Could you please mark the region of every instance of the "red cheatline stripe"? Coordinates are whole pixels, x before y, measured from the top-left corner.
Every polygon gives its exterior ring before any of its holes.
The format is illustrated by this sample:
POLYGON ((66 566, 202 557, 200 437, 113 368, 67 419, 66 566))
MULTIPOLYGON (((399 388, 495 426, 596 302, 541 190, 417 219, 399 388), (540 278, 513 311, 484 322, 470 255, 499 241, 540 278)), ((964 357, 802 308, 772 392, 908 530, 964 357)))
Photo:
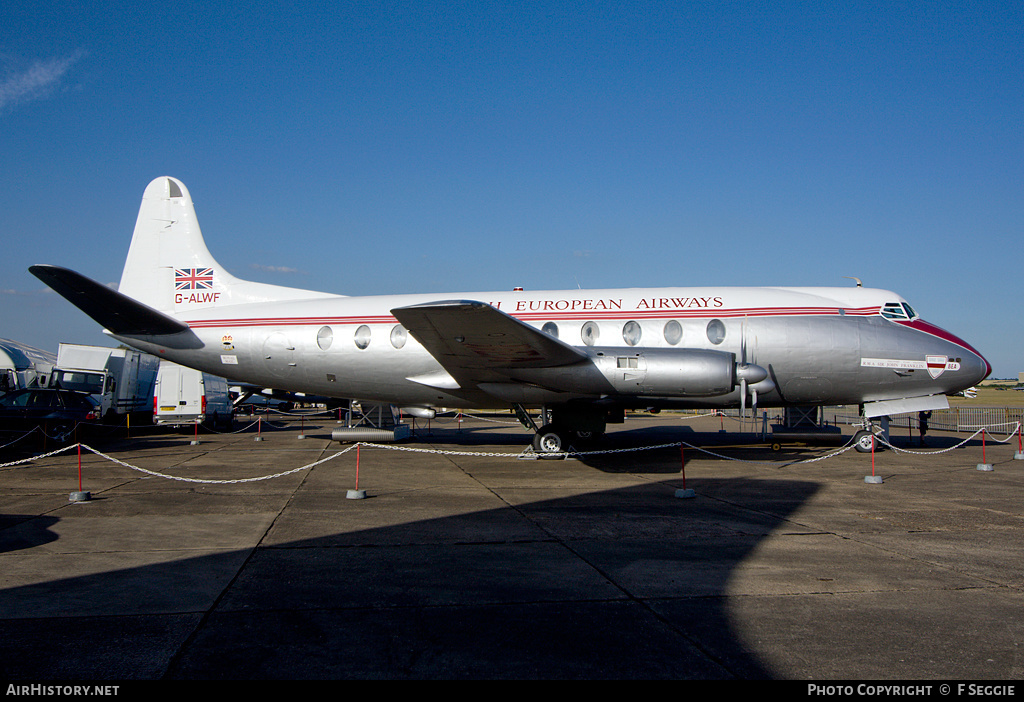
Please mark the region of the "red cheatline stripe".
MULTIPOLYGON (((797 316, 832 316, 840 314, 840 308, 775 308, 675 310, 620 310, 598 311, 593 310, 570 312, 551 310, 535 312, 520 312, 510 315, 520 320, 571 321, 606 320, 714 318, 797 316)), ((364 316, 244 318, 199 320, 186 322, 192 328, 236 327, 255 326, 288 326, 366 324, 395 323, 396 319, 390 315, 362 315, 364 316)), ((878 314, 879 307, 842 309, 843 315, 864 316, 878 314)))

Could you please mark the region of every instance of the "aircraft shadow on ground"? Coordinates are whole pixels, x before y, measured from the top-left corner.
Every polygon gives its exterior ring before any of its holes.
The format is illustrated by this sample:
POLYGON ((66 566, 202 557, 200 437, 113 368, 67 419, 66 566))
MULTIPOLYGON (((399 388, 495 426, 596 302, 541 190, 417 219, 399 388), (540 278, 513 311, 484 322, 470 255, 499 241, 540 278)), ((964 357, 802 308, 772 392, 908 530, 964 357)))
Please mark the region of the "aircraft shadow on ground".
POLYGON ((57 540, 58 536, 51 530, 52 526, 58 522, 58 518, 51 516, 25 515, 18 514, 0 514, 0 555, 11 552, 34 548, 57 540))
MULTIPOLYGON (((8 679, 259 678, 764 678, 772 676, 748 645, 735 635, 729 615, 729 576, 767 534, 815 492, 812 482, 706 478, 692 483, 702 498, 682 501, 672 496, 676 481, 533 501, 503 508, 335 533, 328 536, 108 571, 0 590, 0 676, 8 679)), ((46 543, 52 518, 16 522, 0 533, 0 553, 46 543)), ((405 497, 346 502, 335 494, 337 510, 361 509, 368 519, 390 518, 405 497)), ((431 508, 419 501, 414 510, 431 508)))
MULTIPOLYGON (((823 444, 805 443, 794 445, 787 443, 779 450, 772 450, 771 440, 765 440, 759 433, 736 431, 714 432, 697 432, 691 427, 675 425, 653 426, 649 425, 613 431, 597 441, 571 441, 567 447, 572 459, 604 472, 617 473, 635 472, 637 460, 642 461, 644 473, 678 475, 682 473, 684 462, 709 457, 723 452, 732 458, 782 464, 807 458, 823 451, 834 451, 853 438, 849 435, 823 444)), ((454 451, 470 451, 495 445, 506 447, 521 446, 524 457, 533 457, 530 433, 474 426, 463 429, 435 429, 430 432, 421 431, 408 441, 408 445, 425 447, 442 444, 454 451)), ((537 460, 562 460, 565 456, 541 457, 537 460)))

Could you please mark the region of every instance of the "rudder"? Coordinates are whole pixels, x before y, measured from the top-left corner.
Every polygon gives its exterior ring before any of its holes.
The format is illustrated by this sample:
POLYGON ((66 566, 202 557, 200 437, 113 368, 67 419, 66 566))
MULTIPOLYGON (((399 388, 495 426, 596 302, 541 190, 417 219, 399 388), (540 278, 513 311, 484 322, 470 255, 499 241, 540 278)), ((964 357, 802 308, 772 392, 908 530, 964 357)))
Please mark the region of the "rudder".
POLYGON ((185 301, 192 307, 207 306, 221 300, 229 286, 237 281, 217 263, 207 248, 199 226, 191 196, 182 182, 174 178, 163 176, 153 180, 145 190, 119 287, 120 292, 157 310, 172 313, 185 301))

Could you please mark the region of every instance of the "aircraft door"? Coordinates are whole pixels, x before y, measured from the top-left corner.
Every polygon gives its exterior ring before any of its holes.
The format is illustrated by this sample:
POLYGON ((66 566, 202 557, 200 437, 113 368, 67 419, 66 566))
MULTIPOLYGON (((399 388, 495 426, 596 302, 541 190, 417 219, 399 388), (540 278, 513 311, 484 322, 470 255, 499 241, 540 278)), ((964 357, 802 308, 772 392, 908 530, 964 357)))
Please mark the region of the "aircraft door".
POLYGON ((265 368, 276 378, 289 379, 296 375, 298 367, 296 349, 294 343, 283 332, 273 332, 264 340, 262 357, 265 368))

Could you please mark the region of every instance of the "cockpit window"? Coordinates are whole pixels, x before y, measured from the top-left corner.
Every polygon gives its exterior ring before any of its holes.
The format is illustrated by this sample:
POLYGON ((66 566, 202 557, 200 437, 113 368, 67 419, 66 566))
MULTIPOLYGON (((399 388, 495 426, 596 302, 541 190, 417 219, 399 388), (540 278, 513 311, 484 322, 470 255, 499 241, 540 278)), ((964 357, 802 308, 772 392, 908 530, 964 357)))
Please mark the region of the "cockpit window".
POLYGON ((881 312, 882 316, 888 319, 901 320, 914 320, 918 315, 908 303, 904 302, 887 302, 882 308, 881 312))
POLYGON ((902 305, 897 302, 891 302, 884 305, 881 311, 882 316, 888 319, 895 319, 902 320, 909 319, 902 305))

